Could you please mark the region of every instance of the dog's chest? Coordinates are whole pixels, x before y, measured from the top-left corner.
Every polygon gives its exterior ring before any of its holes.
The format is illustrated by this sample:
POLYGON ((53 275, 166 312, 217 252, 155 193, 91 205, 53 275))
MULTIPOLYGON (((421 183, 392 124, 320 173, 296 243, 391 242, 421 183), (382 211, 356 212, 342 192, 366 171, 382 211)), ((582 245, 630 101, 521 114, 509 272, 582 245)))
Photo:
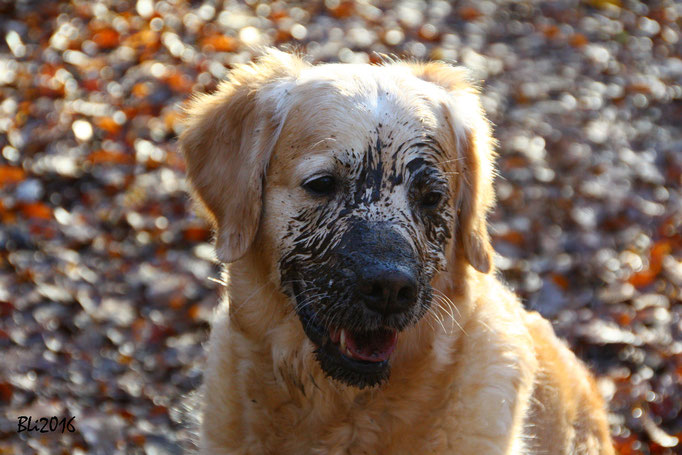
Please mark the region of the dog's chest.
POLYGON ((444 398, 436 400, 422 401, 408 395, 398 399, 372 398, 372 391, 358 396, 351 404, 343 404, 338 398, 318 396, 304 401, 295 400, 279 405, 276 410, 262 410, 250 415, 260 421, 258 427, 266 432, 253 439, 267 442, 267 450, 272 453, 285 454, 317 453, 322 454, 380 454, 448 453, 448 447, 452 446, 454 419, 448 419, 447 415, 451 413, 444 404, 450 402, 444 398), (261 419, 269 420, 272 424, 264 426, 261 419))

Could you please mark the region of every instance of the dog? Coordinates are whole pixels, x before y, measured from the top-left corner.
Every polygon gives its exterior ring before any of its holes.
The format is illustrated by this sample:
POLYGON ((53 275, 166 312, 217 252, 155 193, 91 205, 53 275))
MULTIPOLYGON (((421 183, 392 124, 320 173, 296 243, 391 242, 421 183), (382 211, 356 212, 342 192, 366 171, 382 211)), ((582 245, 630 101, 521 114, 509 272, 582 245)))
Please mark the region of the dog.
POLYGON ((494 203, 495 144, 477 92, 465 69, 441 63, 419 63, 388 60, 381 64, 310 64, 298 55, 267 48, 256 62, 235 67, 213 94, 195 95, 187 111, 186 128, 179 138, 192 193, 215 226, 215 253, 224 266, 226 293, 212 325, 202 395, 199 451, 205 454, 556 454, 575 455, 614 454, 603 402, 587 369, 555 335, 550 324, 536 313, 524 310, 517 297, 496 278, 486 216, 494 203))

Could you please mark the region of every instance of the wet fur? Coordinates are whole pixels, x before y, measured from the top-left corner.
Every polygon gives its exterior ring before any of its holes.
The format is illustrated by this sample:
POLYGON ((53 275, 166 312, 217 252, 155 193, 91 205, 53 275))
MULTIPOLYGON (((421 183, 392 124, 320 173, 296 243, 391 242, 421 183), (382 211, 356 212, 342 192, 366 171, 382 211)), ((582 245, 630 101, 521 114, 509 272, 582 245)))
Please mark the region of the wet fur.
POLYGON ((269 49, 257 63, 237 67, 214 94, 196 97, 189 110, 187 129, 179 141, 188 163, 188 175, 195 197, 205 208, 216 227, 216 253, 225 266, 226 294, 213 323, 203 393, 200 451, 206 454, 526 454, 613 454, 604 409, 590 374, 538 314, 525 312, 517 298, 495 278, 485 216, 493 204, 493 141, 475 89, 467 80, 465 70, 441 64, 330 65, 310 66, 296 56, 269 49), (352 285, 363 254, 381 255, 381 245, 403 263, 419 269, 419 299, 413 309, 388 322, 402 330, 388 368, 371 377, 346 377, 347 371, 328 364, 311 339, 310 321, 368 327, 379 323, 355 304, 352 285), (333 199, 314 199, 300 185, 316 172, 334 172, 344 186, 333 199), (445 194, 436 211, 419 209, 420 190, 439 187, 445 194))

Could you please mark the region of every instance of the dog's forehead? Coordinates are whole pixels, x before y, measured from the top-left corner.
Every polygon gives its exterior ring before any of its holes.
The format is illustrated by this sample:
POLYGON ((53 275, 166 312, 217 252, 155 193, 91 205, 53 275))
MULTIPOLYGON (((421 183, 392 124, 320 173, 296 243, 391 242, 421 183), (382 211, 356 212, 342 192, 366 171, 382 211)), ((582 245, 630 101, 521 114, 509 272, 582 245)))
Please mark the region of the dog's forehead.
POLYGON ((443 124, 441 100, 445 94, 442 88, 418 78, 405 67, 338 64, 330 64, 313 67, 303 72, 299 77, 283 94, 289 107, 280 138, 278 155, 286 163, 295 167, 298 171, 323 166, 334 160, 349 164, 361 162, 370 148, 376 151, 378 147, 385 151, 384 156, 400 161, 409 161, 411 156, 422 152, 413 147, 399 147, 408 143, 417 143, 437 137, 443 124))

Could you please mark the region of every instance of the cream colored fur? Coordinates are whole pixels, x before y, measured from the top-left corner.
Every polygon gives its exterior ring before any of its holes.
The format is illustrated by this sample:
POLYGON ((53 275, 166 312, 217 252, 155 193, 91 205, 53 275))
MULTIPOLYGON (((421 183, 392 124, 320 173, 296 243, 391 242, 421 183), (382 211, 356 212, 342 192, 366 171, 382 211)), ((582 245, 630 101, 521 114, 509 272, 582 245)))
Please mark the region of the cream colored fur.
POLYGON ((493 204, 493 143, 474 88, 467 82, 464 70, 442 64, 330 65, 311 66, 292 55, 269 49, 257 63, 236 68, 215 94, 196 97, 189 112, 188 127, 181 139, 194 192, 216 223, 218 257, 226 262, 227 291, 213 323, 203 393, 200 451, 204 454, 448 454, 466 455, 613 454, 603 405, 589 373, 538 314, 525 311, 515 296, 496 279, 484 216, 493 204), (377 117, 396 135, 407 134, 401 116, 413 116, 452 150, 451 184, 459 216, 458 233, 448 246, 448 266, 431 281, 441 303, 416 324, 400 334, 388 382, 362 391, 326 378, 313 355, 314 346, 304 333, 289 298, 282 293, 277 268, 278 253, 287 240, 282 238, 287 219, 298 214, 300 177, 312 168, 323 168, 338 144, 361 146, 377 117), (334 96, 317 80, 337 84, 344 97, 334 96), (390 91, 395 103, 387 104, 377 87, 390 91))

